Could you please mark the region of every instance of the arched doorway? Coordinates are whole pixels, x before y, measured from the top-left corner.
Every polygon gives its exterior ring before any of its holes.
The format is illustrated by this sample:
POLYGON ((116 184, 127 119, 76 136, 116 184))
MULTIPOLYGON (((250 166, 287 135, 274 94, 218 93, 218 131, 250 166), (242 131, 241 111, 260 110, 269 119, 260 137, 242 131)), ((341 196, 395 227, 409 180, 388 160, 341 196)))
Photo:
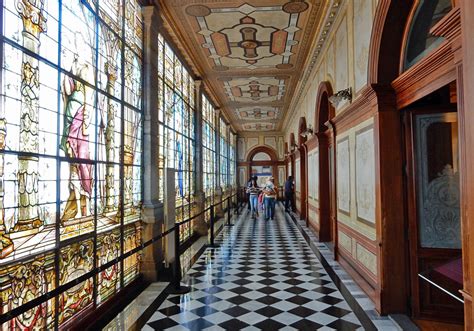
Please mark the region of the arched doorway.
MULTIPOLYGON (((453 8, 455 2, 448 0, 427 1, 383 1, 378 4, 372 36, 369 66, 369 84, 390 84, 393 88, 400 120, 398 124, 403 135, 400 145, 404 164, 405 209, 404 226, 407 231, 405 238, 400 238, 406 252, 407 282, 410 286, 407 301, 411 302, 411 314, 417 322, 421 319, 460 323, 463 318, 463 305, 459 302, 464 300, 469 314, 466 318, 466 329, 471 329, 470 313, 471 303, 470 295, 462 296, 463 283, 471 283, 463 268, 462 260, 468 234, 462 240, 461 225, 462 206, 459 199, 463 183, 458 180, 463 170, 462 162, 463 158, 458 152, 458 143, 462 138, 462 125, 458 121, 457 112, 462 110, 462 99, 457 92, 457 85, 463 83, 458 74, 463 71, 456 67, 460 57, 455 55, 460 35, 459 8, 453 8)), ((378 152, 387 155, 388 145, 382 146, 388 138, 379 132, 382 137, 378 152)))
POLYGON ((260 186, 265 186, 266 180, 270 177, 274 177, 275 181, 275 185, 278 187, 280 185, 278 182, 277 170, 278 160, 276 151, 269 147, 265 146, 258 146, 249 152, 247 157, 248 167, 248 173, 252 176, 257 176, 257 181, 260 186))
POLYGON ((305 117, 301 117, 299 121, 298 134, 298 147, 296 151, 296 161, 297 165, 295 166, 297 171, 295 180, 296 184, 296 196, 297 202, 296 206, 301 218, 305 220, 308 226, 308 212, 307 189, 307 148, 305 144, 307 139, 305 135, 301 134, 307 130, 307 126, 305 117))
POLYGON ((334 132, 329 122, 334 116, 334 109, 330 104, 328 98, 334 93, 329 82, 322 82, 319 87, 317 97, 316 105, 315 128, 318 141, 318 157, 319 177, 319 219, 320 225, 319 236, 320 242, 334 242, 336 235, 336 218, 335 171, 335 155, 334 132))

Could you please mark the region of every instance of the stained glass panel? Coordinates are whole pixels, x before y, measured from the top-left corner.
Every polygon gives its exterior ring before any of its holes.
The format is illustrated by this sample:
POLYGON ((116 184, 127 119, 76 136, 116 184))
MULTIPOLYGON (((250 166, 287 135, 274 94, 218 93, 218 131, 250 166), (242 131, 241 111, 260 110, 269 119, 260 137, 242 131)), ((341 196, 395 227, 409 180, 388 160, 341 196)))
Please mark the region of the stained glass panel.
MULTIPOLYGON (((5 312, 71 281, 122 254, 121 240, 125 241, 124 250, 141 244, 142 118, 142 33, 141 9, 137 1, 103 0, 48 1, 42 0, 7 0, 2 2, 2 36, 0 103, 0 245, 1 311, 5 312)), ((7 327, 11 329, 54 329, 55 325, 67 328, 77 315, 95 302, 101 304, 119 291, 121 278, 126 284, 138 277, 140 254, 135 255, 52 299, 10 321, 7 327)))
MULTIPOLYGON (((214 203, 215 188, 217 184, 216 177, 216 164, 215 123, 216 113, 214 108, 207 98, 203 95, 202 107, 203 117, 203 185, 205 196, 205 206, 208 207, 214 203)), ((210 215, 208 211, 205 216, 206 221, 209 221, 210 215)))
MULTIPOLYGON (((190 97, 194 88, 194 82, 189 73, 163 37, 159 34, 158 41, 158 59, 159 97, 159 142, 160 150, 159 161, 160 183, 160 199, 164 199, 163 184, 163 176, 165 167, 174 168, 176 172, 175 177, 176 223, 185 220, 192 216, 194 212, 194 175, 195 169, 194 160, 195 156, 194 145, 194 100, 190 97)), ((181 227, 180 236, 181 240, 185 240, 192 235, 192 222, 181 227)))

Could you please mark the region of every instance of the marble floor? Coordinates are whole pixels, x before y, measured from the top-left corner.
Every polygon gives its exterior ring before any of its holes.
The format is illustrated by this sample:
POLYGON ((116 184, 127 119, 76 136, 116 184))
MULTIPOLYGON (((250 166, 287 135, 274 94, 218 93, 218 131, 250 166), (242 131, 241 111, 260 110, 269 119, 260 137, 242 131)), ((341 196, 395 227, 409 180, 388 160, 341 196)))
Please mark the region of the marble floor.
POLYGON ((276 219, 267 221, 262 219, 252 220, 246 211, 234 227, 226 227, 218 238, 221 247, 215 248, 207 248, 183 278, 183 284, 190 287, 191 291, 184 295, 169 295, 146 322, 142 330, 340 330, 363 330, 362 325, 338 289, 293 222, 286 217, 281 207, 277 206, 276 219))

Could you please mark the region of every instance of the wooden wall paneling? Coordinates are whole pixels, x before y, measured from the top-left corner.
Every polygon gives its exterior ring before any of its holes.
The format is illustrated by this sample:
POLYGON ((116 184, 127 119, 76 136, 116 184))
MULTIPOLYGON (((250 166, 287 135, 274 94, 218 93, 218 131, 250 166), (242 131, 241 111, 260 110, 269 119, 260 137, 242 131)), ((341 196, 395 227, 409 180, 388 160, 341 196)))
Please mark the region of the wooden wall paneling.
POLYGON ((445 41, 442 45, 408 70, 401 74, 398 78, 393 81, 392 85, 396 91, 397 99, 397 104, 398 110, 402 108, 448 84, 456 79, 456 72, 454 62, 454 56, 449 42, 445 41))
POLYGON ((465 302, 465 330, 471 330, 474 326, 472 320, 473 313, 472 296, 472 286, 474 271, 474 264, 472 260, 474 255, 474 242, 472 238, 474 234, 470 234, 473 230, 472 224, 474 216, 474 178, 474 132, 473 128, 474 118, 474 78, 474 38, 471 37, 474 35, 474 2, 470 0, 460 0, 461 19, 462 51, 462 64, 458 66, 458 106, 461 136, 460 142, 461 160, 461 210, 463 241, 463 247, 464 285, 463 294, 465 302))
POLYGON ((376 226, 378 246, 378 253, 379 300, 377 308, 381 314, 400 312, 406 312, 408 292, 406 275, 407 275, 406 227, 403 215, 404 206, 403 167, 403 157, 400 116, 395 105, 395 94, 391 88, 383 87, 377 87, 377 98, 372 105, 378 109, 375 119, 375 149, 376 171, 376 226))
POLYGON ((331 235, 330 204, 330 191, 329 160, 329 144, 327 135, 324 133, 318 134, 319 148, 319 187, 319 213, 320 225, 319 238, 321 242, 331 241, 331 235))

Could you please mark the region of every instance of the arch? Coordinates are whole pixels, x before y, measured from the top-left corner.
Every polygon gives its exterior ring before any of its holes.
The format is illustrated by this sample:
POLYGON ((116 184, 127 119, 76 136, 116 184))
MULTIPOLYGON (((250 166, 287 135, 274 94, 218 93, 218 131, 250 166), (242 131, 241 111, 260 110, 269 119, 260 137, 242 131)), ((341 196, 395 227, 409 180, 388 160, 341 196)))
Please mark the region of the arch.
POLYGON ((376 8, 369 49, 368 84, 390 84, 399 75, 402 52, 402 45, 404 40, 406 23, 410 14, 413 4, 415 0, 400 1, 388 0, 380 0, 376 8))
POLYGON ((318 195, 319 197, 319 204, 317 210, 319 217, 319 226, 317 230, 320 242, 335 241, 336 236, 334 233, 337 227, 335 208, 335 203, 331 203, 335 198, 335 169, 333 165, 335 164, 334 139, 334 133, 330 131, 326 123, 335 117, 335 110, 329 102, 329 97, 334 93, 331 84, 326 81, 320 83, 317 94, 315 114, 315 123, 314 125, 318 142, 318 155, 317 164, 312 166, 318 167, 319 179, 318 195))
POLYGON ((306 118, 303 116, 301 117, 300 118, 298 128, 298 145, 300 145, 301 146, 305 141, 306 143, 306 137, 302 137, 301 134, 303 132, 307 130, 306 118))
MULTIPOLYGON (((259 170, 257 171, 266 170, 270 170, 270 174, 275 178, 275 185, 279 186, 277 173, 278 167, 277 168, 278 162, 277 152, 272 148, 268 146, 257 146, 250 151, 247 156, 248 172, 249 176, 254 174, 253 170, 259 170), (270 156, 270 160, 253 160, 255 156, 260 153, 264 153, 270 156)), ((265 179, 269 174, 265 174, 259 173, 261 174, 257 175, 260 179, 257 180, 265 179)))
POLYGON ((329 81, 325 81, 320 83, 318 90, 316 102, 316 106, 314 123, 315 133, 322 132, 326 130, 327 128, 325 124, 330 119, 334 118, 335 114, 335 110, 333 106, 329 102, 329 97, 333 95, 333 90, 331 85, 329 81))
POLYGON ((263 152, 269 155, 271 159, 271 161, 278 161, 277 153, 273 148, 266 146, 257 146, 250 151, 247 156, 247 162, 251 162, 256 154, 263 152))

